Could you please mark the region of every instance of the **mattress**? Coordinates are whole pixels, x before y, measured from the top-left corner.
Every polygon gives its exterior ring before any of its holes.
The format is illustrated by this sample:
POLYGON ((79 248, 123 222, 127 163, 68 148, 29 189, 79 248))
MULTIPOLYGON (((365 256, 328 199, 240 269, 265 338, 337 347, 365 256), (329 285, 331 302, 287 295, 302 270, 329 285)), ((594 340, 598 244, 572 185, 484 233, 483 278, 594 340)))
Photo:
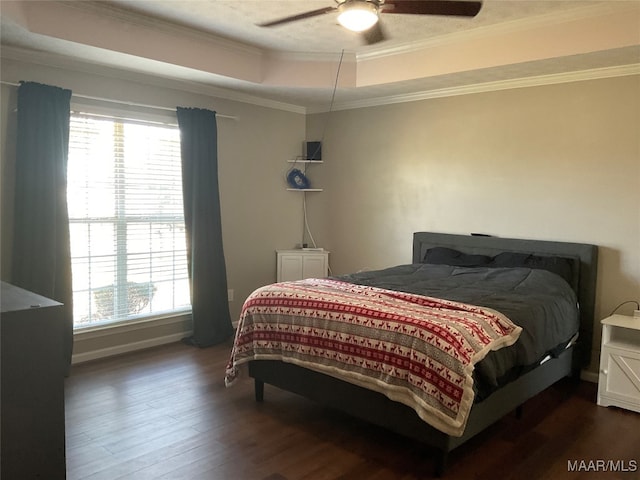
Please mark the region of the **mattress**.
POLYGON ((547 356, 563 349, 579 330, 579 310, 576 295, 571 286, 559 275, 543 269, 518 267, 510 268, 466 267, 444 265, 419 264, 408 264, 375 271, 370 271, 333 277, 346 282, 433 297, 490 308, 503 314, 522 329, 519 340, 513 345, 491 352, 474 368, 474 388, 476 392, 476 401, 480 401, 493 391, 539 363, 547 356))

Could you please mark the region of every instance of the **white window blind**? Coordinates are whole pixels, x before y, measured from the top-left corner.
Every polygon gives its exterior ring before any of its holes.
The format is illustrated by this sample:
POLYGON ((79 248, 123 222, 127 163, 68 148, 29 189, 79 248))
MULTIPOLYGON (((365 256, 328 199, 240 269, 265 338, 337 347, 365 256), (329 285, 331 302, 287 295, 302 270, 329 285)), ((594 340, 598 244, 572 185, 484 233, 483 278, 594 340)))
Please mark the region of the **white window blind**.
POLYGON ((189 310, 190 305, 183 206, 179 131, 177 127, 80 114, 71 114, 68 171, 68 204, 70 224, 74 312, 74 327, 79 328, 123 321, 189 310))

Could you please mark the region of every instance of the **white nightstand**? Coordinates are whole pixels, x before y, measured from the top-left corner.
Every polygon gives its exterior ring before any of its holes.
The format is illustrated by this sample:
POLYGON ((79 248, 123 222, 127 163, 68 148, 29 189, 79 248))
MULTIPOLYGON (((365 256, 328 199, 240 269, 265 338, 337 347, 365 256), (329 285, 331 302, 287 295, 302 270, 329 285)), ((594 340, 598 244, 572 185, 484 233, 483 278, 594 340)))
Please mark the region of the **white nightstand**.
POLYGON ((613 315, 601 321, 603 327, 597 404, 604 406, 616 406, 630 410, 640 412, 640 318, 620 315, 613 315))
POLYGON ((328 276, 328 258, 329 252, 324 250, 277 250, 277 282, 292 281, 301 280, 307 278, 320 278, 328 276))

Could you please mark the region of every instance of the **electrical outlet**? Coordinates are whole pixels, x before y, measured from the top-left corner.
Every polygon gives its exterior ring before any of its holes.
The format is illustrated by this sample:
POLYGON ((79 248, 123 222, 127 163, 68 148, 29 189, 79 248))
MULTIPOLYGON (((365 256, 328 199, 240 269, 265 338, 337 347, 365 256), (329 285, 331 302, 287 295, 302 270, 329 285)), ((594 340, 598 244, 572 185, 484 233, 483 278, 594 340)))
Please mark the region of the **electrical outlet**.
POLYGON ((231 302, 234 300, 234 290, 232 289, 228 289, 228 301, 231 302))

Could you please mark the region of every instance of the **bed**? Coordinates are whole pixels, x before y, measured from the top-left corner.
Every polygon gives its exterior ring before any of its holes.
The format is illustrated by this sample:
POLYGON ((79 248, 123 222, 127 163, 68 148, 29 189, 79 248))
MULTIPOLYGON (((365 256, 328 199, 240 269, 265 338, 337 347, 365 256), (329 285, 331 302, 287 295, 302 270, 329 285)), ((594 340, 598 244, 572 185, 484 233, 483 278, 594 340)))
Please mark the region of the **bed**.
POLYGON ((376 271, 262 287, 246 300, 225 378, 231 384, 243 367, 254 380, 256 401, 263 402, 265 383, 290 391, 436 448, 436 475, 443 475, 448 453, 505 415, 520 408, 525 401, 565 377, 578 374, 590 360, 594 318, 594 304, 597 268, 597 246, 585 244, 501 238, 479 235, 455 235, 417 231, 413 237, 413 263, 376 271), (407 339, 387 342, 394 330, 418 332, 422 340, 410 339, 410 354, 415 360, 406 369, 415 372, 400 381, 395 373, 400 362, 379 361, 383 367, 370 379, 370 372, 377 368, 378 351, 372 354, 346 367, 331 362, 347 357, 334 349, 336 338, 353 337, 352 332, 323 330, 328 314, 332 325, 348 316, 368 333, 357 332, 359 345, 384 345, 386 354, 406 347, 407 339), (309 332, 319 331, 323 340, 305 340, 303 353, 290 358, 252 347, 282 328, 289 339, 294 331, 297 342, 309 332), (267 309, 276 323, 268 325, 244 319, 250 310, 257 319, 267 309), (287 301, 304 297, 304 307, 295 302, 295 314, 272 297, 285 295, 287 301), (436 330, 421 331, 422 315, 435 315, 436 330), (439 334, 445 324, 463 328, 461 332, 439 334), (442 338, 453 338, 450 343, 464 345, 450 352, 450 344, 439 345, 442 338), (469 357, 470 365, 450 361, 455 356, 469 357), (325 307, 337 297, 348 306, 332 304, 329 314, 325 307), (434 353, 423 353, 430 343, 438 344, 434 353), (364 313, 352 314, 362 305, 368 305, 364 313), (307 318, 316 317, 315 324, 303 325, 307 318), (430 388, 432 397, 420 395, 430 388))

